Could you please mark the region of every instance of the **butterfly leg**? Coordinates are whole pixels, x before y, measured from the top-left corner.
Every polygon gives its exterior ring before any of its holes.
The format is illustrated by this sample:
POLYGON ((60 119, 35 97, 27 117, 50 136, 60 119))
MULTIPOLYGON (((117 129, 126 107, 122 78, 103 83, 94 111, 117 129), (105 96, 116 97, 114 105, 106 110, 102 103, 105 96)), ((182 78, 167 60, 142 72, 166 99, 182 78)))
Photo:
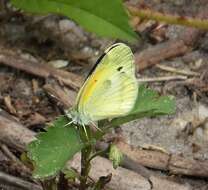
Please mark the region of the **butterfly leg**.
POLYGON ((85 126, 83 123, 82 126, 86 135, 87 140, 89 141, 89 137, 85 126))
POLYGON ((71 121, 64 125, 64 127, 65 127, 75 122, 74 121, 73 119, 72 121, 71 121))

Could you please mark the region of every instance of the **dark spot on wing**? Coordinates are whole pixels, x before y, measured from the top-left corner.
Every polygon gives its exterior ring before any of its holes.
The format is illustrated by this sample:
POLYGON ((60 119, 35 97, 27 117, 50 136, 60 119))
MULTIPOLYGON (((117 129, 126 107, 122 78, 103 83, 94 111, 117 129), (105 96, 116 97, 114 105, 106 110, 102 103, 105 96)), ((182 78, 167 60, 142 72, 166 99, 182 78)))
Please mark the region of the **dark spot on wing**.
POLYGON ((123 67, 121 66, 117 68, 117 71, 121 71, 123 67))
POLYGON ((124 70, 123 72, 120 73, 125 74, 124 70))

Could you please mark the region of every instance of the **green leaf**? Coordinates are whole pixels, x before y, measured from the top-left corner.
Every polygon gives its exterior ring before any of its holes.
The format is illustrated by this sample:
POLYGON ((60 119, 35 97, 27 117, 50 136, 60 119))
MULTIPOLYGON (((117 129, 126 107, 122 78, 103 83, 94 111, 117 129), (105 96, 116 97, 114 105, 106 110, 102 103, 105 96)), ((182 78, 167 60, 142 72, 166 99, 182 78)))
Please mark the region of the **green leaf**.
POLYGON ((26 11, 30 12, 43 14, 54 13, 67 16, 75 21, 90 32, 94 32, 100 36, 104 36, 108 37, 117 38, 130 41, 135 41, 137 35, 133 31, 129 25, 128 20, 128 16, 122 5, 122 0, 95 0, 91 1, 87 0, 11 0, 13 5, 26 11))
POLYGON ((112 162, 113 164, 113 168, 116 169, 120 164, 123 160, 123 155, 122 153, 115 144, 111 144, 109 154, 109 158, 112 162))
POLYGON ((140 113, 144 113, 149 112, 151 111, 153 115, 152 116, 164 114, 170 114, 174 113, 175 109, 175 102, 172 96, 159 96, 159 94, 155 91, 151 89, 145 88, 147 87, 143 84, 144 85, 140 85, 138 91, 138 95, 136 103, 133 109, 130 113, 130 115, 140 113))
POLYGON ((159 96, 159 95, 156 91, 149 89, 143 84, 139 86, 137 99, 134 107, 132 110, 127 116, 116 118, 111 121, 109 121, 105 120, 100 122, 99 125, 100 127, 104 126, 105 127, 114 127, 125 123, 134 120, 145 117, 150 117, 160 115, 173 114, 175 111, 175 101, 173 97, 171 96, 159 96))
POLYGON ((76 170, 69 168, 71 169, 66 169, 66 167, 63 171, 64 174, 66 179, 72 180, 76 180, 75 179, 80 177, 78 173, 76 172, 78 171, 74 171, 76 170))
POLYGON ((69 126, 65 126, 69 121, 63 116, 62 116, 56 120, 51 127, 48 128, 47 132, 40 133, 35 141, 31 142, 28 146, 28 154, 29 158, 33 161, 35 168, 33 174, 35 178, 43 178, 53 176, 57 174, 65 165, 66 162, 73 157, 74 154, 81 150, 83 146, 77 131, 75 127, 69 126))

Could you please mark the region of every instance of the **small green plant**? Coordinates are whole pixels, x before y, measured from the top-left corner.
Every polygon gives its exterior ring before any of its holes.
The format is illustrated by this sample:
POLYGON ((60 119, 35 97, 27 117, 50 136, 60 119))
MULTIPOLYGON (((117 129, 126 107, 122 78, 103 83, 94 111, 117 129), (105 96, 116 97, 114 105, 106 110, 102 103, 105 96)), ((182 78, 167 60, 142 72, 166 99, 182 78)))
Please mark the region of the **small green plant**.
MULTIPOLYGON (((32 161, 34 166, 33 177, 39 179, 44 180, 58 175, 60 171, 62 171, 72 178, 72 176, 79 179, 81 188, 79 188, 85 190, 88 186, 88 176, 90 169, 90 163, 92 159, 98 155, 103 154, 103 151, 95 151, 95 145, 96 141, 100 140, 104 134, 105 134, 112 128, 130 121, 145 117, 151 117, 159 115, 172 114, 175 110, 175 103, 173 97, 169 96, 159 96, 158 93, 148 88, 144 84, 140 84, 138 90, 138 94, 136 102, 134 108, 127 116, 116 118, 110 121, 108 120, 103 120, 99 122, 99 128, 96 132, 89 127, 86 126, 87 134, 87 138, 84 130, 82 126, 72 124, 68 125, 70 119, 65 116, 61 116, 54 121, 51 126, 47 127, 47 131, 39 134, 36 141, 31 142, 28 146, 28 156, 32 161), (75 171, 67 173, 64 167, 67 161, 73 157, 75 153, 80 152, 80 150, 82 159, 81 164, 82 169, 81 174, 75 174, 75 171)), ((109 156, 113 163, 116 168, 122 158, 122 157, 118 149, 112 145, 109 156)), ((94 186, 99 186, 100 181, 96 183, 95 182, 94 186)))

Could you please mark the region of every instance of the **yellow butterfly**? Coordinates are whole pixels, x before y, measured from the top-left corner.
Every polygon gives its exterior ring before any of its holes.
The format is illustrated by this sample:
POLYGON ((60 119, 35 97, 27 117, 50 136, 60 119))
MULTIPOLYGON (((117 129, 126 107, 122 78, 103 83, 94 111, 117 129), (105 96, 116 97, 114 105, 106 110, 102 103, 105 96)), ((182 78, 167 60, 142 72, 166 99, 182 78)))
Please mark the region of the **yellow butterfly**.
POLYGON ((131 111, 134 106, 137 96, 138 90, 138 86, 137 81, 135 75, 135 71, 134 58, 133 54, 128 46, 122 43, 117 43, 108 48, 100 58, 99 58, 95 67, 88 77, 84 84, 80 90, 77 97, 75 106, 67 115, 72 118, 72 122, 80 124, 84 126, 98 121, 104 119, 110 119, 118 117, 127 115, 131 111))

